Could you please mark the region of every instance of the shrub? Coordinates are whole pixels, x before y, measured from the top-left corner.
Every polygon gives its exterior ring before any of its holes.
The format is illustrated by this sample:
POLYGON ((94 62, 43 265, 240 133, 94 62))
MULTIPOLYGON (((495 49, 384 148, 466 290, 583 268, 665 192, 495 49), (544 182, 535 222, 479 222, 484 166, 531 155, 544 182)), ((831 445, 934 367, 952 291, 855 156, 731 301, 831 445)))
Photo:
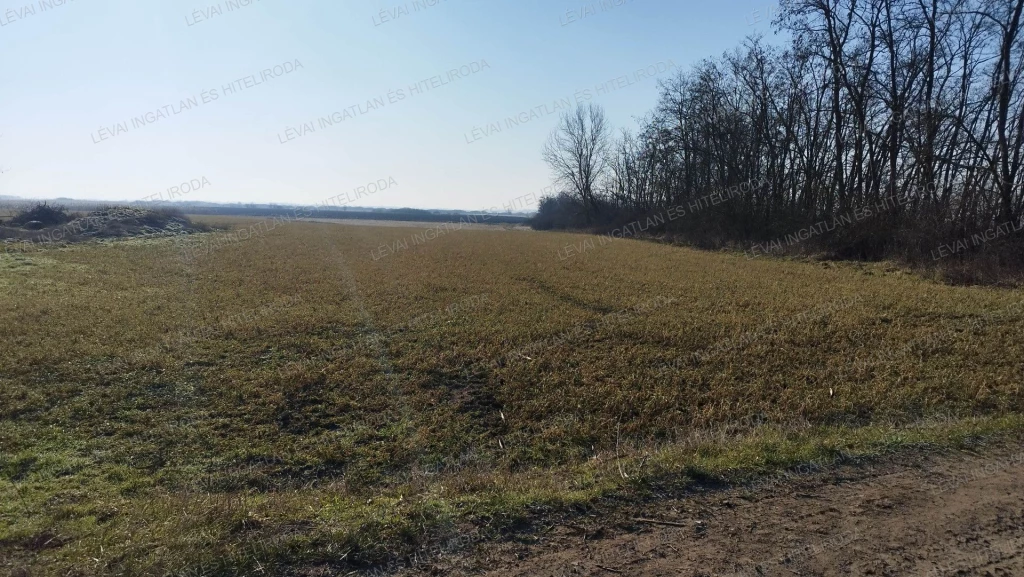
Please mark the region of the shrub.
POLYGON ((72 220, 73 217, 63 205, 53 205, 43 202, 36 205, 26 210, 21 211, 10 220, 10 224, 14 226, 23 226, 31 222, 38 222, 45 227, 62 225, 72 220))
POLYGON ((536 213, 530 221, 531 226, 537 230, 584 228, 588 225, 584 207, 581 202, 567 194, 561 193, 554 196, 548 196, 541 199, 536 213))

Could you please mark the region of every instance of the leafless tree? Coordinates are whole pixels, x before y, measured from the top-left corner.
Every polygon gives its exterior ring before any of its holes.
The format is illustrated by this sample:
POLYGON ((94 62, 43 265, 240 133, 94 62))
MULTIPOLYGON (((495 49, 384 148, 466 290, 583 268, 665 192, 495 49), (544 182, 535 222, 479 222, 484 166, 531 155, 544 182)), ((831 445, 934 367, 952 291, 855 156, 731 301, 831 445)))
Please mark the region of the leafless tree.
POLYGON ((638 127, 605 144, 608 128, 599 109, 584 106, 565 116, 545 149, 544 158, 586 211, 599 206, 608 213, 627 216, 695 202, 709 193, 746 185, 712 210, 687 211, 694 220, 676 220, 672 225, 681 230, 715 230, 732 240, 769 239, 870 205, 887 207, 871 222, 880 247, 892 246, 903 238, 918 243, 963 238, 1024 216, 1024 0, 781 0, 776 26, 788 33, 786 44, 773 47, 754 37, 721 58, 708 59, 662 83, 657 104, 638 127))
POLYGON ((607 164, 610 130, 602 107, 589 103, 562 114, 558 126, 551 134, 543 152, 543 158, 553 172, 555 180, 578 197, 590 216, 594 215, 598 209, 595 195, 597 182, 607 169, 607 164))

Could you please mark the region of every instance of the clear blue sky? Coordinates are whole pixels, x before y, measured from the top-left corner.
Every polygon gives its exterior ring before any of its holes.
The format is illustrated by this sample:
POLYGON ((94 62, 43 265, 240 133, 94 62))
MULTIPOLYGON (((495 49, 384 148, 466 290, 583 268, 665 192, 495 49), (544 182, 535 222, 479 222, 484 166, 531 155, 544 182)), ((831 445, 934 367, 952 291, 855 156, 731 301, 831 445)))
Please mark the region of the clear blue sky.
POLYGON ((477 209, 499 206, 523 194, 537 193, 551 180, 539 152, 557 117, 554 101, 573 101, 575 92, 590 89, 593 102, 603 105, 615 127, 630 126, 656 104, 657 78, 638 78, 636 70, 671 62, 682 68, 732 48, 754 32, 773 38, 767 15, 775 9, 775 0, 415 0, 63 0, 0 0, 0 63, 4 87, 0 94, 0 191, 0 195, 136 201, 188 180, 206 178, 210 184, 180 200, 312 204, 375 180, 394 178, 397 185, 358 202, 362 205, 477 209), (621 86, 597 96, 595 86, 625 76, 621 86), (481 71, 450 76, 449 71, 471 65, 481 71), (518 115, 528 121, 510 128, 504 119, 518 115), (288 72, 274 66, 299 61, 301 68, 288 72), (338 122, 323 127, 317 119, 333 115, 338 122), (234 82, 236 91, 225 95, 223 87, 234 82), (409 92, 420 81, 420 93, 409 92))

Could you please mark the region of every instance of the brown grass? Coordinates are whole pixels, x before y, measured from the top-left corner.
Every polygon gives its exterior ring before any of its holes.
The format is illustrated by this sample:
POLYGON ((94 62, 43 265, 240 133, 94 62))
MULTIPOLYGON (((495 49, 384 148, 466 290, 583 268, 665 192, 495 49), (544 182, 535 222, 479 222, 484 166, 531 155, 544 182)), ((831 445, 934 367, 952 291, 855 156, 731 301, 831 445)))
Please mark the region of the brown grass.
POLYGON ((43 575, 284 572, 317 567, 351 570, 453 535, 503 529, 540 507, 585 502, 609 491, 641 491, 648 480, 767 472, 838 451, 867 452, 919 443, 954 444, 965 436, 1019 429, 1022 405, 1024 296, 1017 290, 944 286, 885 266, 756 260, 623 239, 563 261, 558 251, 583 235, 460 230, 374 260, 370 250, 410 235, 416 229, 291 223, 185 263, 181 244, 202 242, 203 237, 107 242, 0 255, 0 340, 0 558, 5 568, 43 575))

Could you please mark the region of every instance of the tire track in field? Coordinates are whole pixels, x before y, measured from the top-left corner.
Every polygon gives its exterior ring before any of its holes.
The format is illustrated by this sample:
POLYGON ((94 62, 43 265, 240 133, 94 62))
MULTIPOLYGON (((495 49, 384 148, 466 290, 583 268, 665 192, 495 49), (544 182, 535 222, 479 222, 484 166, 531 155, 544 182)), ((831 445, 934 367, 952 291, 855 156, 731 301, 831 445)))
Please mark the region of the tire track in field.
POLYGON ((361 323, 369 334, 367 341, 375 351, 377 360, 383 371, 385 378, 390 384, 390 396, 399 412, 402 422, 411 422, 412 410, 405 398, 397 375, 394 369, 394 364, 388 352, 386 335, 376 325, 360 290, 354 273, 345 260, 342 252, 339 248, 336 241, 332 240, 330 247, 332 252, 336 255, 336 261, 341 272, 346 291, 350 295, 359 315, 361 323))

